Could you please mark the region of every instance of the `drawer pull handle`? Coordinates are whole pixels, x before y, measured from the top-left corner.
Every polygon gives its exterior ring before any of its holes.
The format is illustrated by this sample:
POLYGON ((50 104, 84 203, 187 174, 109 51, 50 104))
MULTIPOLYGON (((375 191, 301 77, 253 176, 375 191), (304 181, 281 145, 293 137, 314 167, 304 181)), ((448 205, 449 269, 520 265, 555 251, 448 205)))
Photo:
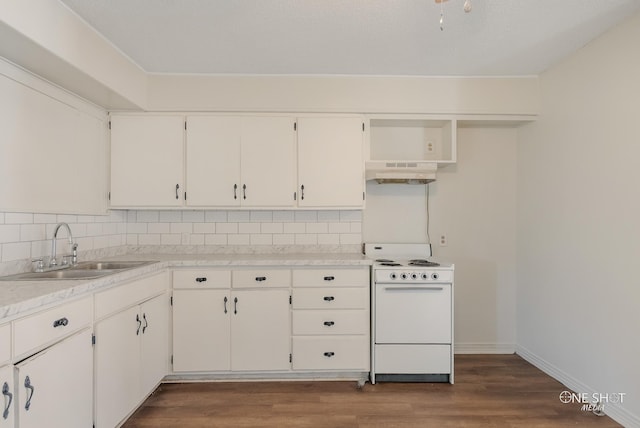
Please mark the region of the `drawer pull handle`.
POLYGON ((25 411, 29 411, 31 403, 31 401, 33 397, 35 389, 31 384, 31 382, 29 376, 26 376, 24 383, 24 387, 28 390, 27 393, 27 397, 28 397, 25 404, 25 411))
POLYGON ((3 412, 3 419, 8 419, 9 414, 9 410, 11 406, 13 395, 9 390, 9 386, 7 382, 6 381, 3 385, 2 389, 2 393, 4 396, 8 396, 8 402, 3 412))
POLYGON ((255 280, 259 282, 266 281, 267 278, 264 276, 260 277, 256 277, 255 280))
POLYGON ((53 322, 53 327, 56 328, 60 326, 64 326, 63 327, 68 325, 69 321, 66 317, 64 317, 53 322))
POLYGON ((324 356, 330 358, 334 356, 336 354, 333 352, 324 352, 324 356))
POLYGON ((326 296, 325 295, 324 300, 328 302, 335 300, 335 297, 333 296, 326 296))
POLYGON ((325 276, 324 279, 326 281, 331 281, 335 280, 335 277, 333 276, 325 276))
POLYGON ((331 321, 325 321, 323 324, 326 326, 332 327, 331 326, 335 325, 335 322, 331 321))
POLYGON ((225 296, 223 301, 224 305, 224 312, 225 314, 229 311, 227 311, 227 306, 228 298, 225 296))
POLYGON ((238 298, 236 297, 234 297, 234 314, 237 314, 237 308, 238 298))
POLYGON ((142 326, 142 321, 141 321, 139 316, 137 313, 136 317, 136 321, 138 324, 137 328, 136 335, 139 335, 141 326, 142 326))
POLYGON ((144 326, 142 328, 142 333, 144 334, 148 326, 148 322, 146 318, 146 313, 143 314, 144 326))
POLYGON ((198 277, 194 280, 196 280, 196 282, 200 283, 205 282, 207 281, 207 277, 198 277))

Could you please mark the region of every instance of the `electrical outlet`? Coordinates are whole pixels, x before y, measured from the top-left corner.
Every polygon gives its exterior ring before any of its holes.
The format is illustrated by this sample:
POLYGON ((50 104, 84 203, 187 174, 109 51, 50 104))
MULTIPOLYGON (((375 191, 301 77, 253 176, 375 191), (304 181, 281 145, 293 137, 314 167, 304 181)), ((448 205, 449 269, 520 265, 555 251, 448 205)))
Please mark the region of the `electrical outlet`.
POLYGON ((445 234, 441 234, 439 240, 439 245, 442 247, 447 246, 448 242, 447 236, 445 234))
POLYGON ((432 153, 434 150, 434 143, 431 141, 427 141, 426 145, 427 147, 427 152, 432 153))

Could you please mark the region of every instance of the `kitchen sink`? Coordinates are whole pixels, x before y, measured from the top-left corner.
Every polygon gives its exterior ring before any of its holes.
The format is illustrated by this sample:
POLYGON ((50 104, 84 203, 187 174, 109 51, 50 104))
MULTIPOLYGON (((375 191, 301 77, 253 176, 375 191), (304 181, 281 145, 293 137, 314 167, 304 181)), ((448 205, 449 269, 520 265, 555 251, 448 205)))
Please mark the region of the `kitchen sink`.
POLYGON ((142 266, 147 264, 154 263, 153 261, 87 261, 68 268, 42 272, 28 272, 8 276, 0 277, 0 281, 23 281, 46 280, 84 280, 97 278, 117 273, 126 270, 142 266))

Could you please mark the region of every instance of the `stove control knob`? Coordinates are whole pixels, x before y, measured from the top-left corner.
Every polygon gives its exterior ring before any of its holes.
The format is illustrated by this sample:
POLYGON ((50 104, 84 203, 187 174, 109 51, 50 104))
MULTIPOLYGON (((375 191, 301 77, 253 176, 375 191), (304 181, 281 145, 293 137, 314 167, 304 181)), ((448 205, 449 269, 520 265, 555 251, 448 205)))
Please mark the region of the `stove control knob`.
POLYGON ((394 280, 397 279, 397 274, 394 272, 393 272, 389 274, 390 278, 390 279, 394 280))
POLYGON ((437 280, 439 278, 439 274, 437 273, 432 273, 431 276, 432 279, 437 280))
POLYGON ((406 273, 402 273, 401 275, 401 279, 405 280, 408 279, 408 274, 406 273))
POLYGON ((419 277, 417 273, 413 272, 412 274, 411 272, 411 279, 415 280, 419 279, 417 278, 419 277))
POLYGON ((429 279, 429 275, 426 273, 422 273, 421 275, 421 279, 424 280, 425 280, 429 279))

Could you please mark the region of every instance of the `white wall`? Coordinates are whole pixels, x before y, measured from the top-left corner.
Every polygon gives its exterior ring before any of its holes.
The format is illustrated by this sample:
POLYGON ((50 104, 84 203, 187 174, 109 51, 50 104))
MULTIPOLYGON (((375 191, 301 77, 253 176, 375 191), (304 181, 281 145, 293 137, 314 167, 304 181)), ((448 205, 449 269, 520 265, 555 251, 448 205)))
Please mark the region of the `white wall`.
MULTIPOLYGON (((455 333, 456 353, 509 353, 515 350, 515 252, 516 242, 515 225, 516 197, 515 193, 517 130, 512 128, 471 128, 458 131, 458 163, 438 170, 437 182, 429 184, 430 200, 430 232, 435 259, 456 263, 455 306, 455 333), (438 235, 445 233, 449 243, 445 248, 438 245, 438 235)), ((426 231, 425 200, 425 185, 377 184, 371 181, 367 187, 367 205, 363 218, 363 237, 365 242, 425 242, 426 231)))
POLYGON ((638 278, 638 258, 640 254, 640 162, 640 128, 638 124, 640 96, 640 13, 585 47, 562 63, 541 75, 541 114, 538 121, 522 128, 518 151, 518 281, 517 300, 519 352, 579 392, 626 393, 623 405, 605 404, 605 410, 627 426, 640 426, 640 341, 637 336, 640 323, 640 282, 638 278))

